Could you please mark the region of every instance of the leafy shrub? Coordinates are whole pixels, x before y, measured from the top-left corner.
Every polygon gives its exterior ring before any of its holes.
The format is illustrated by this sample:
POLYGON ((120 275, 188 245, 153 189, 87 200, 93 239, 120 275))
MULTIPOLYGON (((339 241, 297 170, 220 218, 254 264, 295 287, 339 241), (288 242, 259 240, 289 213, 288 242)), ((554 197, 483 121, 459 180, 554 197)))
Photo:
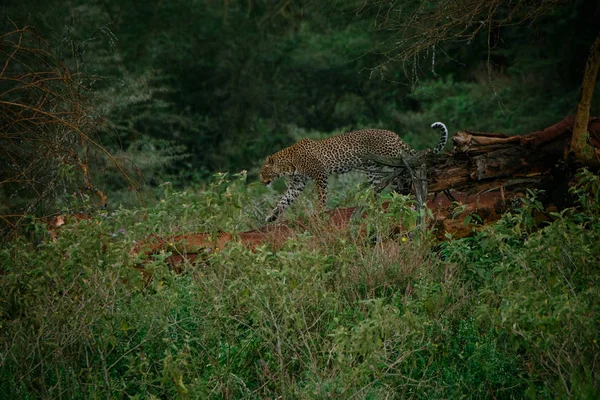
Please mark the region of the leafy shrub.
POLYGON ((150 257, 132 252, 137 242, 150 235, 166 236, 182 232, 243 231, 256 223, 251 211, 263 201, 264 189, 245 183, 246 175, 217 175, 206 190, 179 192, 166 185, 164 199, 151 208, 119 211, 65 226, 53 242, 38 225, 35 242, 20 239, 0 249, 0 343, 0 396, 24 398, 54 397, 81 398, 105 397, 158 398, 350 398, 514 398, 597 397, 598 283, 599 177, 585 171, 573 193, 580 199, 579 207, 554 214, 554 221, 540 229, 531 223, 531 211, 539 206, 535 197, 524 198, 524 207, 467 239, 449 241, 434 247, 428 234, 415 230, 401 232, 389 240, 393 220, 409 225, 417 219, 408 197, 389 195, 390 206, 382 212, 381 201, 360 190, 356 194, 370 215, 341 232, 333 229, 325 219, 295 213, 305 230, 278 249, 266 243, 252 251, 232 241, 223 249, 211 249, 203 260, 185 263, 177 274, 166 263, 171 247, 150 257), (154 275, 150 281, 143 280, 136 266, 154 275))

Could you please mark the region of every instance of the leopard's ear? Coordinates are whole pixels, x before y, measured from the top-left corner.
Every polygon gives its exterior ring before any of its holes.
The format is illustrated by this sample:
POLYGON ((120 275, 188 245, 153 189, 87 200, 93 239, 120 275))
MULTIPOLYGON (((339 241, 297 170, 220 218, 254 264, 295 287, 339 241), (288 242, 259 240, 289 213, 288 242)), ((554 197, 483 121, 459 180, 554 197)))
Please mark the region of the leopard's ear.
POLYGON ((273 158, 271 156, 267 156, 266 159, 266 163, 269 164, 273 164, 273 158))

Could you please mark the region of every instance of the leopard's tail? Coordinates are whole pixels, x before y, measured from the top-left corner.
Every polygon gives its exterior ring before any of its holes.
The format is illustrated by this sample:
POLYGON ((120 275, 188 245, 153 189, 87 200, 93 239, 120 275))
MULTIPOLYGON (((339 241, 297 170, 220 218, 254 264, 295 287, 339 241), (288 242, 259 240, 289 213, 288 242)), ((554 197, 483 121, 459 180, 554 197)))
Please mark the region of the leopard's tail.
POLYGON ((441 134, 440 140, 437 145, 433 150, 432 152, 435 154, 439 153, 444 147, 446 145, 448 138, 448 131, 446 127, 443 123, 439 122, 436 122, 431 125, 431 128, 438 129, 440 130, 441 134))

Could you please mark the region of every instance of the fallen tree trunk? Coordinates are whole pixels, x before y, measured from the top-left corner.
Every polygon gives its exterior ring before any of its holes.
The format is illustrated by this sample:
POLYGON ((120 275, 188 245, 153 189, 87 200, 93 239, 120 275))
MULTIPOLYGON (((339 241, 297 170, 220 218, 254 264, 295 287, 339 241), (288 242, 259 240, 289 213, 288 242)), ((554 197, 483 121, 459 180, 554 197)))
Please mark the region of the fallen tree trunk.
MULTIPOLYGON (((576 169, 583 165, 568 157, 575 118, 570 116, 543 130, 520 136, 509 136, 500 133, 458 132, 453 139, 455 147, 450 154, 433 158, 429 161, 428 190, 435 197, 430 197, 428 204, 436 216, 435 224, 440 239, 444 233, 451 233, 453 237, 463 237, 471 233, 472 229, 467 227, 464 221, 470 215, 476 214, 483 224, 495 221, 510 207, 510 200, 524 195, 527 189, 544 190, 543 201, 550 211, 562 208, 572 203, 568 190, 572 182, 576 169), (466 205, 466 211, 459 217, 453 219, 448 209, 450 203, 443 199, 434 200, 437 192, 450 191, 462 204, 466 205)), ((589 145, 596 149, 596 154, 600 148, 600 117, 591 117, 588 124, 589 145)), ((538 219, 547 219, 548 215, 538 215, 538 219)), ((590 165, 596 164, 597 160, 590 165)))
MULTIPOLYGON (((481 192, 493 187, 508 186, 516 188, 543 188, 549 180, 558 179, 554 170, 562 165, 566 168, 573 169, 576 165, 564 161, 569 148, 575 118, 571 116, 543 130, 520 136, 509 136, 497 133, 486 133, 465 131, 457 133, 453 139, 455 147, 450 156, 434 158, 430 164, 429 191, 433 192, 451 189, 469 192, 481 192)), ((589 119, 590 145, 600 150, 600 118, 593 117, 589 119)))

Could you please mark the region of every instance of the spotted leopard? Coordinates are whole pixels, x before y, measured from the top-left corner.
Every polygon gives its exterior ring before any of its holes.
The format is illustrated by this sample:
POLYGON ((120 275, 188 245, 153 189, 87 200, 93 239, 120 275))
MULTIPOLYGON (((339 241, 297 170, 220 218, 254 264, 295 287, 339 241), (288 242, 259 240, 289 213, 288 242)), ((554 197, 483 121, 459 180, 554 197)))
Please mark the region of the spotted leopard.
MULTIPOLYGON (((366 155, 376 155, 388 157, 400 157, 404 155, 415 155, 416 151, 409 146, 398 136, 392 130, 366 129, 351 132, 321 140, 303 139, 295 144, 267 157, 260 171, 260 179, 262 183, 268 185, 274 180, 282 176, 289 176, 287 191, 266 220, 268 222, 275 221, 282 213, 303 191, 309 178, 313 179, 316 184, 319 200, 319 208, 324 209, 326 201, 328 176, 333 173, 340 174, 359 168, 366 170, 369 183, 374 187, 378 181, 374 163, 364 160, 366 155)), ((446 126, 440 122, 435 122, 431 127, 440 130, 441 134, 440 140, 432 152, 439 153, 447 143, 448 133, 446 126)))

